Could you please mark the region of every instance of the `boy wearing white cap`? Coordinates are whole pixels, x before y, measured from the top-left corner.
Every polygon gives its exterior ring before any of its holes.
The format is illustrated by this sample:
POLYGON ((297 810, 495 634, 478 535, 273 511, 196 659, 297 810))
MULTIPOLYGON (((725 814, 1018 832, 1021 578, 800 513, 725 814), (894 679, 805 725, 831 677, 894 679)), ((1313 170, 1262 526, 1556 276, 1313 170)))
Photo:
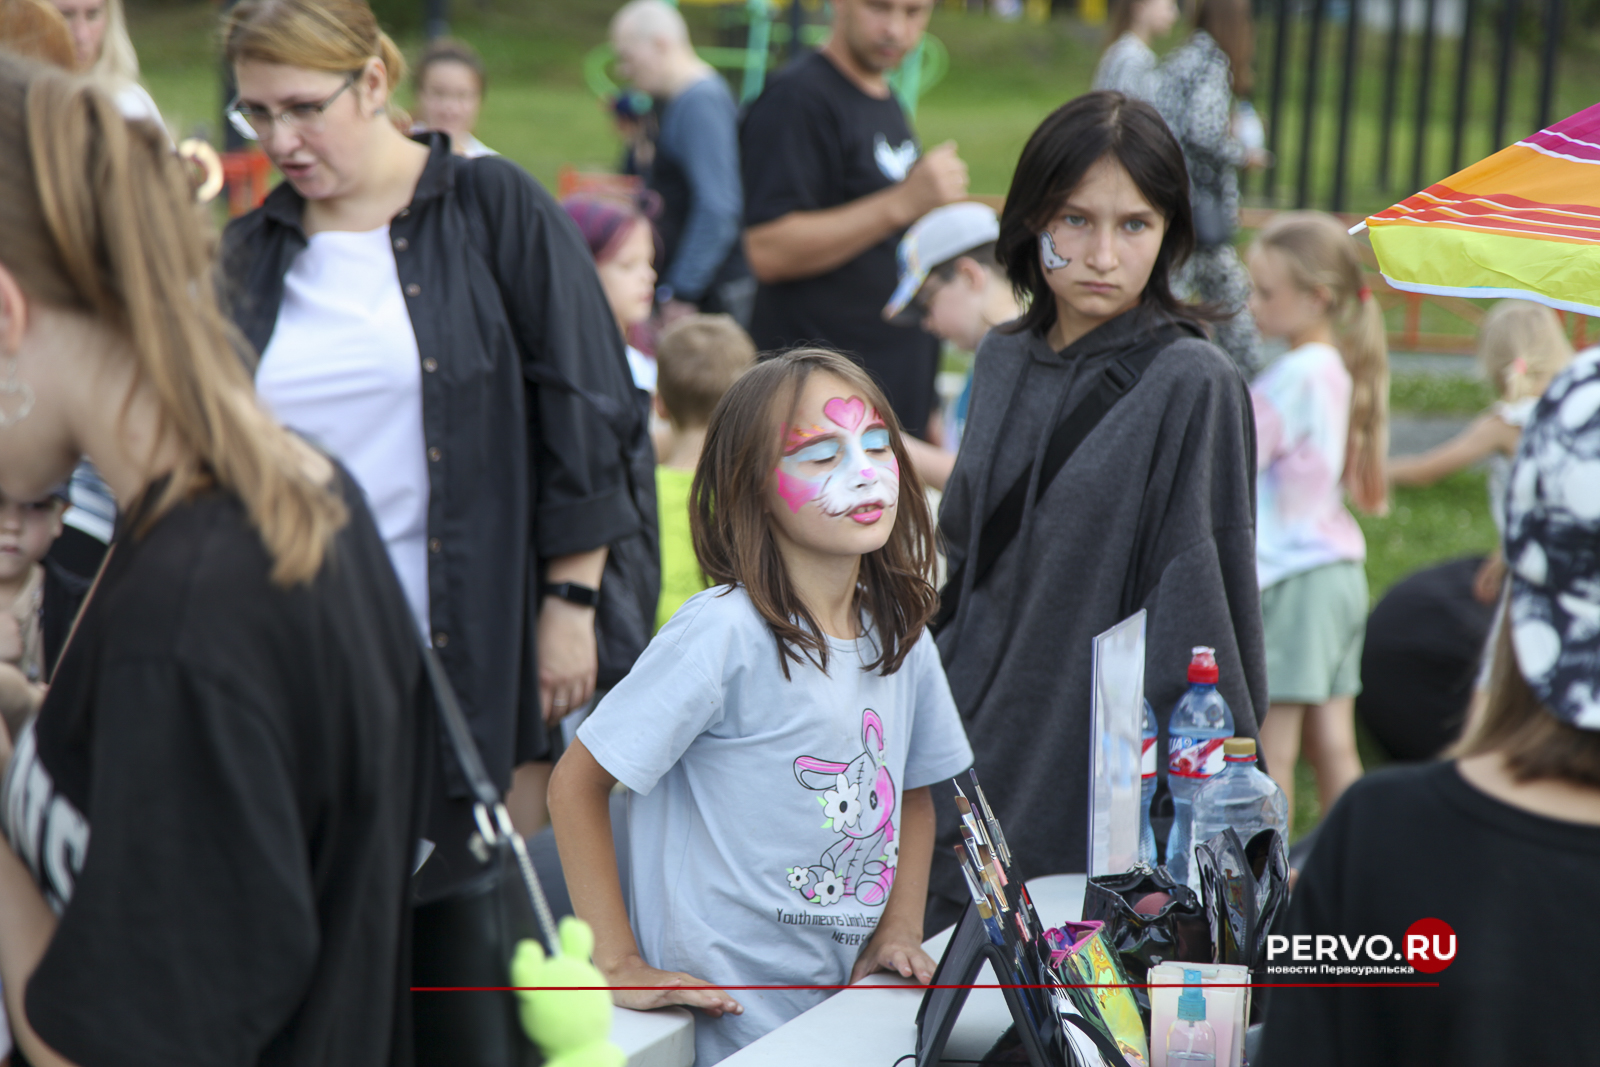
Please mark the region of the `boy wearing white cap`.
MULTIPOLYGON (((935 209, 916 221, 898 245, 898 284, 882 314, 887 321, 917 326, 962 350, 974 353, 990 328, 1015 319, 1021 312, 1011 285, 993 254, 999 228, 995 211, 980 202, 960 202, 935 209)), ((912 458, 924 480, 941 489, 954 460, 951 452, 913 447, 912 458)), ((952 449, 958 444, 971 390, 971 372, 943 436, 952 449)))

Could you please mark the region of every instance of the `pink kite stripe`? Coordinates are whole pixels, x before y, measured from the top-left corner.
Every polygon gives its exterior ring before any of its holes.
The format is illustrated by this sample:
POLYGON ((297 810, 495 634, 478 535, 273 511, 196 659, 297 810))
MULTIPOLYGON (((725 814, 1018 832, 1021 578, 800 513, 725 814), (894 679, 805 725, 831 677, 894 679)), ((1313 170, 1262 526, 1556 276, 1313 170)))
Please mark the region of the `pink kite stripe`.
POLYGON ((1600 149, 1579 143, 1573 143, 1557 137, 1550 136, 1547 130, 1530 138, 1517 142, 1518 146, 1524 147, 1544 155, 1586 165, 1600 165, 1600 149))
POLYGON ((1590 107, 1555 123, 1546 129, 1570 135, 1589 142, 1600 142, 1600 105, 1591 105, 1590 107))
POLYGON ((1507 193, 1497 193, 1490 196, 1473 196, 1458 192, 1443 185, 1435 185, 1371 217, 1376 221, 1387 221, 1449 206, 1465 211, 1473 211, 1472 205, 1484 205, 1487 209, 1523 214, 1540 214, 1600 222, 1600 208, 1589 205, 1558 205, 1532 201, 1507 193))
POLYGON ((1600 219, 1590 217, 1583 221, 1568 217, 1552 217, 1542 212, 1514 212, 1494 211, 1476 206, 1446 204, 1413 212, 1392 220, 1379 219, 1378 221, 1435 221, 1458 222, 1466 224, 1499 222, 1541 232, 1578 237, 1589 235, 1600 236, 1600 219))

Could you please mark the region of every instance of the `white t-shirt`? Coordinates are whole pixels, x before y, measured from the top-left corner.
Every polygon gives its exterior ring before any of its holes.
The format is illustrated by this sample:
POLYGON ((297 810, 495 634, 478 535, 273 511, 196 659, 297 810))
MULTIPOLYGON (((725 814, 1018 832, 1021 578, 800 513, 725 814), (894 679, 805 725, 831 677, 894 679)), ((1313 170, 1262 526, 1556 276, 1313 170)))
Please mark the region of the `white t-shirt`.
POLYGON ((386 227, 366 232, 328 231, 313 234, 288 271, 276 324, 257 371, 256 388, 263 403, 280 421, 322 446, 346 466, 363 489, 419 628, 428 633, 427 513, 430 495, 423 428, 421 368, 417 346, 386 227))
MULTIPOLYGON (((790 681, 780 671, 776 640, 742 588, 722 586, 693 595, 659 632, 630 672, 579 728, 578 737, 606 770, 629 788, 630 913, 642 956, 648 964, 724 984, 842 984, 879 918, 895 873, 902 791, 938 783, 970 767, 973 758, 932 638, 922 636, 893 676, 860 669, 875 656, 870 636, 852 642, 829 638, 829 671, 790 661, 790 681)), ((821 991, 735 991, 745 1014, 696 1018, 697 1065, 712 1065, 826 998, 821 991)))

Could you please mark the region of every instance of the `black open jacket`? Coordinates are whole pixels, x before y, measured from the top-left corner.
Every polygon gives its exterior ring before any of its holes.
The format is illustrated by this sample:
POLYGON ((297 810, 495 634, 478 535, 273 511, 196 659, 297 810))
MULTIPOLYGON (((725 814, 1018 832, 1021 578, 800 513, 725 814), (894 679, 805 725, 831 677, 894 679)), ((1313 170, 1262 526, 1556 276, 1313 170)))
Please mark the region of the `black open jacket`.
MULTIPOLYGON (((529 383, 527 369, 634 408, 637 402, 620 335, 586 247, 571 220, 542 186, 514 164, 496 156, 470 160, 450 154, 445 136, 431 134, 429 158, 410 204, 390 221, 392 245, 421 360, 424 437, 429 459, 429 590, 432 637, 463 705, 491 776, 504 788, 516 763, 546 755, 538 692, 535 636, 542 560, 596 549, 639 532, 645 521, 629 489, 622 442, 590 402, 571 389, 529 383)), ((305 199, 283 181, 258 209, 230 223, 222 240, 223 300, 255 352, 264 351, 276 324, 287 272, 307 241, 301 222, 305 199)))

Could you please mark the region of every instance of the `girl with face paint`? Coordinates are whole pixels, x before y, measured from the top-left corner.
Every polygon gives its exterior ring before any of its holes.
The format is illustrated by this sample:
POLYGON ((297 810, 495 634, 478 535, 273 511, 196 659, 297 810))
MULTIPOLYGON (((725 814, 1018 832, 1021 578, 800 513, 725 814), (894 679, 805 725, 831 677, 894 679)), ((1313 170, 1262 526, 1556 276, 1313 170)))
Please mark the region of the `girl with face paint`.
POLYGON ((689 599, 662 629, 632 671, 585 722, 551 779, 549 807, 576 910, 596 931, 595 960, 625 1007, 689 1004, 711 1016, 696 1025, 697 1063, 712 1063, 823 999, 819 992, 766 993, 741 1002, 709 983, 807 986, 849 983, 880 968, 928 982, 935 964, 920 948, 934 829, 930 785, 971 764, 971 752, 931 640, 921 634, 935 607, 931 516, 895 417, 875 383, 855 364, 836 353, 802 349, 759 362, 733 385, 712 416, 690 499, 695 553, 712 587, 689 599), (630 787, 632 926, 618 885, 606 798, 617 780, 630 787), (838 940, 829 931, 859 925, 864 934, 838 940), (762 944, 758 965, 746 946, 762 944))

